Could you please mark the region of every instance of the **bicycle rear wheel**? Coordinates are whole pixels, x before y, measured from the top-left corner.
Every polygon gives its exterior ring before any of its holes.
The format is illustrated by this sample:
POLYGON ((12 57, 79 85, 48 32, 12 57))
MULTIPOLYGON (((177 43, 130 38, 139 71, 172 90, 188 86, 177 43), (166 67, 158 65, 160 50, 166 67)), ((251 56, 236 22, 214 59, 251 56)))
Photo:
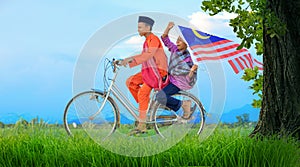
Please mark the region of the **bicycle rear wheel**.
POLYGON ((193 95, 187 92, 181 91, 179 93, 172 96, 173 97, 181 101, 185 100, 191 102, 191 109, 192 113, 188 119, 183 119, 183 114, 184 112, 182 108, 175 112, 161 104, 157 103, 156 104, 153 111, 151 120, 154 122, 154 128, 158 135, 159 134, 161 137, 166 138, 172 138, 176 137, 179 138, 183 137, 188 133, 196 134, 199 135, 203 129, 205 121, 205 110, 201 102, 193 95))
POLYGON ((102 139, 104 139, 110 135, 114 132, 118 124, 120 119, 118 110, 117 106, 111 97, 108 97, 103 109, 92 119, 91 118, 99 109, 105 98, 104 93, 96 91, 87 91, 78 94, 71 99, 68 103, 65 109, 63 118, 65 130, 66 130, 68 134, 73 136, 80 135, 87 133, 88 135, 102 139))

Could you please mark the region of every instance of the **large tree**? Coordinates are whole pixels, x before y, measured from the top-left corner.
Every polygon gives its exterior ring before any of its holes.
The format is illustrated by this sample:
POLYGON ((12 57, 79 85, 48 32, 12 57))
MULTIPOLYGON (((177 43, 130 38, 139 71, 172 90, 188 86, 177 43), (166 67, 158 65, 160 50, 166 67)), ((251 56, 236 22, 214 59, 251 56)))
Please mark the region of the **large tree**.
POLYGON ((246 70, 244 80, 248 74, 254 74, 251 79, 255 79, 253 87, 254 93, 258 93, 259 78, 263 78, 262 91, 262 98, 261 109, 258 123, 251 135, 252 136, 259 134, 265 136, 274 135, 283 136, 288 135, 296 137, 300 140, 300 31, 300 2, 296 0, 213 0, 211 1, 203 1, 202 8, 205 11, 209 11, 212 16, 224 11, 237 14, 236 18, 230 20, 230 24, 234 29, 238 37, 242 39, 241 46, 249 48, 254 43, 258 54, 263 54, 264 71, 263 76, 258 74, 256 70, 246 70))

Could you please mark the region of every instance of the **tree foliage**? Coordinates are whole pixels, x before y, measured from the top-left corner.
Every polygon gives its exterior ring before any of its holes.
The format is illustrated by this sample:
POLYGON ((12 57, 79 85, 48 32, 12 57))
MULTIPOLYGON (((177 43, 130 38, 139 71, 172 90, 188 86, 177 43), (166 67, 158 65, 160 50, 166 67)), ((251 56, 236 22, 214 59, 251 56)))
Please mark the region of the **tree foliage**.
POLYGON ((257 67, 256 66, 253 70, 251 69, 247 69, 244 71, 244 75, 242 77, 243 80, 248 81, 253 81, 252 85, 249 88, 253 90, 253 94, 257 94, 259 98, 258 99, 254 99, 252 103, 252 106, 256 108, 261 108, 262 98, 263 80, 263 76, 259 71, 257 67))
MULTIPOLYGON (((230 21, 230 26, 232 27, 238 38, 243 39, 238 49, 240 49, 244 47, 249 49, 252 45, 255 47, 257 55, 263 55, 263 26, 267 27, 267 33, 272 37, 277 37, 285 33, 286 29, 286 26, 280 22, 280 21, 270 10, 266 9, 266 0, 215 0, 207 1, 209 0, 204 0, 201 7, 203 11, 208 11, 210 15, 215 15, 222 12, 234 13, 238 15, 230 21)), ((262 96, 263 74, 259 73, 257 68, 253 69, 246 69, 242 78, 243 80, 248 81, 253 81, 252 85, 249 87, 253 90, 253 94, 258 94, 259 99, 253 99, 252 105, 257 108, 261 107, 262 96)))

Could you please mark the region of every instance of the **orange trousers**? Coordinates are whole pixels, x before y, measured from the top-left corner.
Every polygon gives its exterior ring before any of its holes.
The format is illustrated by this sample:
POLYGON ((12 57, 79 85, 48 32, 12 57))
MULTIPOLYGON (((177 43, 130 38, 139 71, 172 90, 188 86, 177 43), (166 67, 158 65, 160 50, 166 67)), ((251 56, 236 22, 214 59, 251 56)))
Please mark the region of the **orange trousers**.
POLYGON ((136 101, 139 105, 139 118, 143 121, 145 121, 147 116, 148 102, 149 104, 150 99, 150 95, 152 88, 143 82, 141 72, 130 77, 126 80, 126 84, 129 90, 136 101))

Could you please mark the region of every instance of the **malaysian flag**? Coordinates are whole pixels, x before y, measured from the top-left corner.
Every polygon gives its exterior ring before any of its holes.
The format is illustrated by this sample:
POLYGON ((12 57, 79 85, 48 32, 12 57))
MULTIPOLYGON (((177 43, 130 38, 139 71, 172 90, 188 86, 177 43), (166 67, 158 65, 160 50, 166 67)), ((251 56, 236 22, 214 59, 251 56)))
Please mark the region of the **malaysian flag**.
POLYGON ((248 50, 244 48, 237 50, 237 47, 240 45, 230 40, 223 38, 207 34, 203 32, 182 26, 178 26, 185 40, 193 52, 194 58, 197 62, 206 61, 225 60, 229 63, 233 70, 236 74, 245 69, 245 68, 249 68, 253 69, 256 65, 259 70, 263 70, 263 64, 258 61, 252 57, 248 50))

